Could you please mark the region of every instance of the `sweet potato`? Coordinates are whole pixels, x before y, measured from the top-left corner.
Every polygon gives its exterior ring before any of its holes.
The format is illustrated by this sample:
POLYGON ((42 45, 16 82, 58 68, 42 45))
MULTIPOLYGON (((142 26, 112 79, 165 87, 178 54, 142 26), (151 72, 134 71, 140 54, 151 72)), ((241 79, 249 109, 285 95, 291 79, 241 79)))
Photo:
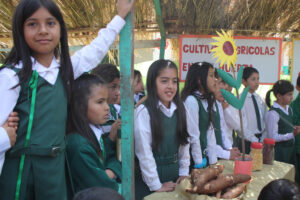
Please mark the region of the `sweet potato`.
POLYGON ((224 171, 224 166, 222 165, 212 165, 207 168, 203 169, 193 169, 191 175, 192 182, 193 186, 194 187, 186 190, 186 191, 194 193, 198 193, 198 189, 199 190, 209 181, 215 178, 224 171))
POLYGON ((231 188, 222 195, 221 198, 226 199, 231 199, 237 197, 243 192, 246 187, 246 184, 245 183, 241 183, 239 184, 238 184, 235 186, 231 188))
POLYGON ((196 191, 199 193, 206 194, 210 194, 215 193, 226 188, 234 185, 239 183, 243 183, 250 180, 252 178, 248 175, 242 174, 234 174, 224 175, 220 174, 217 179, 211 181, 207 183, 201 188, 196 191))

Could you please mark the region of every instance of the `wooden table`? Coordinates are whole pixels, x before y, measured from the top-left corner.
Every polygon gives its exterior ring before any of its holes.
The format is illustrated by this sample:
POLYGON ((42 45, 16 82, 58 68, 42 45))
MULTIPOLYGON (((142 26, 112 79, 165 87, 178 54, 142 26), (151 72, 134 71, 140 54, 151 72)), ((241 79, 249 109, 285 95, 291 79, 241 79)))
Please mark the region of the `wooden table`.
MULTIPOLYGON (((252 172, 252 177, 251 181, 247 186, 247 191, 243 194, 241 199, 250 200, 257 200, 259 194, 262 188, 271 181, 275 179, 284 178, 294 181, 295 173, 295 167, 292 165, 280 162, 274 161, 274 165, 263 165, 263 170, 259 171, 252 172)), ((218 199, 214 197, 210 197, 206 195, 199 195, 187 193, 185 192, 185 188, 189 187, 191 183, 187 180, 183 180, 176 188, 174 192, 168 192, 154 193, 145 197, 144 200, 214 200, 218 199)), ((227 160, 219 160, 219 164, 224 165, 224 169, 223 174, 232 174, 234 167, 234 162, 227 160)))

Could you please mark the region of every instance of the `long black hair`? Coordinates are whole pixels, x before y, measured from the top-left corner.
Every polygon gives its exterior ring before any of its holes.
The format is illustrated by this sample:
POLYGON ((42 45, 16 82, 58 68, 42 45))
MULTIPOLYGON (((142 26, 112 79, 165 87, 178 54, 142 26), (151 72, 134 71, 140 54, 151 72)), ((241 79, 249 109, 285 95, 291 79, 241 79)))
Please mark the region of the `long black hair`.
POLYGON ((24 33, 24 22, 35 12, 42 7, 48 10, 50 14, 54 16, 59 22, 61 31, 60 36, 60 42, 55 50, 55 56, 60 58, 60 70, 65 89, 67 93, 68 101, 70 100, 72 83, 74 79, 73 70, 69 54, 68 44, 67 31, 63 18, 62 14, 58 6, 51 0, 22 0, 18 5, 14 13, 12 25, 13 43, 13 47, 8 56, 4 61, 4 65, 8 66, 11 65, 15 65, 22 61, 23 67, 19 72, 20 78, 19 85, 29 80, 32 73, 32 62, 30 57, 34 54, 27 44, 25 40, 24 33))
POLYGON ((88 139, 92 144, 98 153, 100 152, 100 148, 97 141, 94 139, 94 135, 92 130, 89 125, 89 121, 87 117, 88 101, 92 91, 92 87, 102 85, 106 88, 105 83, 99 76, 85 73, 78 78, 74 81, 74 86, 72 92, 72 99, 70 105, 70 115, 68 123, 68 134, 73 133, 77 133, 88 139))
MULTIPOLYGON (((150 121, 152 136, 152 149, 158 150, 163 137, 161 130, 162 130, 162 126, 161 121, 157 116, 159 116, 159 110, 157 107, 159 100, 157 91, 156 80, 162 70, 168 68, 175 69, 178 74, 177 67, 175 63, 169 60, 160 59, 152 63, 148 71, 146 84, 146 88, 148 93, 147 99, 145 101, 145 105, 148 109, 150 117, 150 121)), ((177 105, 177 121, 176 134, 179 144, 183 145, 188 143, 188 136, 186 120, 186 115, 184 106, 179 96, 179 82, 177 82, 177 91, 172 101, 177 105)))
POLYGON ((208 104, 208 108, 209 120, 213 125, 214 127, 214 122, 213 107, 215 100, 214 94, 210 91, 208 89, 207 84, 207 80, 208 72, 210 68, 214 69, 213 65, 207 62, 198 62, 193 64, 192 64, 189 69, 187 74, 184 87, 181 93, 181 98, 184 102, 188 96, 191 95, 195 95, 195 92, 199 91, 203 91, 201 95, 196 95, 199 101, 200 100, 207 100, 208 104), (200 80, 200 85, 199 83, 200 80))
POLYGON ((300 190, 299 186, 295 183, 287 179, 276 179, 278 180, 274 180, 267 184, 261 191, 258 197, 258 200, 296 200, 300 199, 300 190))
POLYGON ((273 88, 268 91, 266 95, 266 103, 269 108, 271 107, 271 101, 270 96, 271 92, 273 92, 275 97, 277 98, 277 94, 284 95, 289 92, 292 92, 294 89, 294 87, 289 81, 285 80, 280 80, 278 81, 274 84, 273 88))

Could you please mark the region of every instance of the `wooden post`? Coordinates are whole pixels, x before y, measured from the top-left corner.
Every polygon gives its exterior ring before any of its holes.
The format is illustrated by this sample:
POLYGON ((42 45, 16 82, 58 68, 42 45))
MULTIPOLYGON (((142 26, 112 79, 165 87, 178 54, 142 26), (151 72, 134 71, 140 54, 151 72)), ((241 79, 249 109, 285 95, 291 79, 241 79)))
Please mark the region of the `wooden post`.
POLYGON ((160 59, 162 59, 164 58, 166 42, 166 33, 163 21, 161 9, 160 2, 160 0, 154 0, 155 9, 156 13, 156 20, 160 30, 161 39, 160 50, 160 59))
POLYGON ((131 13, 128 14, 126 18, 126 25, 122 30, 120 34, 120 47, 119 51, 120 61, 120 70, 121 78, 120 76, 121 96, 121 111, 122 115, 121 132, 122 172, 122 194, 126 200, 135 200, 134 183, 134 162, 133 133, 134 113, 133 92, 131 80, 132 80, 133 64, 133 52, 134 48, 133 44, 134 38, 134 10, 132 9, 131 13))

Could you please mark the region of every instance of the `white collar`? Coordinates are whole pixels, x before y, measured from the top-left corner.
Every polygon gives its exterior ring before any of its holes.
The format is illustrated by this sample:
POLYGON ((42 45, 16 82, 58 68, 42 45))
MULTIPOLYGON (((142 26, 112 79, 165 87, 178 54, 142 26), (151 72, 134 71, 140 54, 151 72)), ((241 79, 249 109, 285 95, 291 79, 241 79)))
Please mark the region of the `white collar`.
MULTIPOLYGON (((207 113, 208 111, 208 103, 206 99, 200 99, 204 108, 207 113)), ((213 111, 216 111, 216 105, 214 102, 213 106, 212 110, 213 108, 213 111)), ((203 94, 199 91, 194 92, 199 95, 201 95, 203 94)))
POLYGON ((248 92, 247 97, 252 98, 252 96, 253 94, 256 98, 258 96, 255 92, 253 93, 248 92))
MULTIPOLYGON (((59 68, 60 66, 60 65, 56 59, 54 55, 53 58, 49 67, 46 67, 39 63, 35 58, 31 56, 32 65, 32 69, 37 71, 38 73, 41 72, 51 71, 53 69, 59 68)), ((21 60, 15 67, 21 69, 23 66, 23 64, 21 60)))
POLYGON ((96 137, 98 142, 99 142, 101 137, 104 132, 99 126, 96 126, 92 124, 89 124, 89 125, 96 137))
POLYGON ((282 111, 288 115, 289 113, 288 114, 289 106, 290 105, 286 105, 286 109, 285 109, 275 101, 274 100, 273 106, 274 108, 278 108, 282 110, 282 111))
POLYGON ((170 108, 168 108, 164 105, 163 105, 161 101, 159 101, 157 107, 158 108, 167 116, 169 117, 173 117, 172 116, 174 112, 177 108, 176 104, 172 101, 171 103, 170 101, 170 108))

